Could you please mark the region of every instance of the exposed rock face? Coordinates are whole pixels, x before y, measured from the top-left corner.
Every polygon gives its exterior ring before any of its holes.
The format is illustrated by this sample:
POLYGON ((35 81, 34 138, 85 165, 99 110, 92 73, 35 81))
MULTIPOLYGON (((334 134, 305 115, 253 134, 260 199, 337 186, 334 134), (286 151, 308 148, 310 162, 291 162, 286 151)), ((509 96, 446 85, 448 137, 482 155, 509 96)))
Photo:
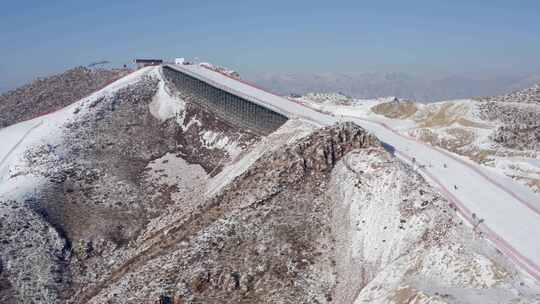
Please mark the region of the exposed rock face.
POLYGON ((57 110, 80 99, 102 87, 108 83, 128 73, 130 70, 118 69, 114 70, 96 69, 90 69, 82 67, 78 67, 60 74, 39 79, 27 85, 0 95, 0 128, 52 111, 57 110))
POLYGON ((296 166, 301 165, 304 171, 308 172, 312 171, 317 174, 322 173, 327 173, 327 171, 332 169, 338 160, 351 150, 378 145, 378 140, 363 129, 351 122, 347 122, 335 126, 323 128, 321 131, 316 132, 294 144, 285 148, 285 152, 277 155, 272 155, 270 159, 277 158, 277 160, 285 161, 289 162, 289 168, 296 166))
POLYGON ((131 286, 127 301, 136 303, 137 299, 156 298, 160 292, 177 295, 194 302, 217 303, 226 301, 238 303, 309 303, 313 302, 326 303, 332 301, 332 288, 335 283, 332 237, 329 221, 333 202, 326 196, 327 183, 333 167, 349 151, 371 147, 381 148, 377 140, 358 126, 349 123, 323 129, 278 150, 265 155, 216 196, 203 203, 200 209, 181 220, 168 226, 138 245, 137 253, 95 286, 90 286, 77 298, 78 302, 100 303, 106 301, 117 301, 111 294, 125 294, 123 286, 131 286))

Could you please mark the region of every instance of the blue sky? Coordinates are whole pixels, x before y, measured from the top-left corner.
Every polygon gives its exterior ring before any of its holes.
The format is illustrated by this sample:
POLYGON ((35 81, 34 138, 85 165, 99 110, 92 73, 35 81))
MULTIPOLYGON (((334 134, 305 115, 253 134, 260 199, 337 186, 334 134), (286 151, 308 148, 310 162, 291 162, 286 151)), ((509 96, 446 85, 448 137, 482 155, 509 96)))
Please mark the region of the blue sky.
POLYGON ((290 72, 339 72, 396 71, 414 73, 460 73, 480 75, 535 72, 540 71, 540 1, 461 0, 445 1, 432 0, 388 1, 318 1, 314 0, 280 1, 206 1, 202 0, 184 1, 54 1, 6 1, 0 13, 0 91, 36 77, 57 72, 78 65, 86 65, 94 61, 108 60, 118 65, 128 62, 135 57, 194 57, 232 67, 248 74, 283 71, 290 72))

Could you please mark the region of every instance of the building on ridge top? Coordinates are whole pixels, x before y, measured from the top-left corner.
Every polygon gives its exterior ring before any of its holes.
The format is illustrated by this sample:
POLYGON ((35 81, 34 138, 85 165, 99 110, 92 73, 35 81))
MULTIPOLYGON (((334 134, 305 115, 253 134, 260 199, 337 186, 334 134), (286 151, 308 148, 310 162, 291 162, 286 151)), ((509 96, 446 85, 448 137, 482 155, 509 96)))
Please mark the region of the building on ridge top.
POLYGON ((135 59, 134 62, 137 66, 137 68, 142 68, 148 66, 152 66, 159 65, 163 63, 163 60, 161 59, 135 59))

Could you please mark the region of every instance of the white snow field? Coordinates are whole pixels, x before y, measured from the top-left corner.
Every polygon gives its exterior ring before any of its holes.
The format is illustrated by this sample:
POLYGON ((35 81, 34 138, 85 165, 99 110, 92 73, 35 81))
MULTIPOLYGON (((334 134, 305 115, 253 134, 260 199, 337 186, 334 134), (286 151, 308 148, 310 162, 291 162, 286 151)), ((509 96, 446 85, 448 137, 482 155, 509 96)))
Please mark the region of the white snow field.
POLYGON ((316 111, 301 104, 273 94, 241 81, 199 65, 168 65, 172 68, 197 78, 212 85, 292 118, 299 118, 322 125, 328 125, 340 121, 353 121, 371 132, 395 151, 397 156, 416 167, 447 199, 453 203, 463 217, 485 235, 502 252, 517 264, 524 271, 540 282, 540 198, 527 188, 494 170, 490 170, 454 154, 431 146, 400 134, 387 125, 388 120, 369 119, 356 116, 343 115, 338 117, 316 111))

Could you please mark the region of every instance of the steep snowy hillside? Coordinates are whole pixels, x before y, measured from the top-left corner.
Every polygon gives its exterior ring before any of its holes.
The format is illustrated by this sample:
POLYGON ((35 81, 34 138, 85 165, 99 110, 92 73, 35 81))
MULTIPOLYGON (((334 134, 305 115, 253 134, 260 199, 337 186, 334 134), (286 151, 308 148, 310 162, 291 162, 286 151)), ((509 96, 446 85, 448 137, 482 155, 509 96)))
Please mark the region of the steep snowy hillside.
MULTIPOLYGON (((155 303, 161 296, 181 303, 540 303, 540 285, 496 248, 480 219, 469 225, 470 218, 458 214, 459 209, 426 180, 417 162, 404 163, 392 143, 380 141, 376 136, 350 121, 322 128, 302 119, 291 119, 265 138, 232 126, 198 105, 180 98, 181 94, 165 77, 161 67, 149 67, 137 71, 56 112, 0 129, 0 277, 0 303, 155 303)), ((409 116, 420 120, 382 118, 370 109, 389 100, 344 102, 339 107, 330 102, 302 101, 325 110, 352 110, 392 122, 406 131, 437 126, 441 119, 421 106, 409 116)), ((518 239, 530 251, 536 247, 518 239)), ((470 113, 454 108, 451 113, 470 113)), ((452 119, 452 124, 468 122, 452 119)), ((376 111, 386 111, 387 105, 376 111)))
POLYGON ((336 244, 338 281, 335 293, 339 303, 486 303, 532 302, 540 301, 537 290, 529 288, 519 281, 519 276, 499 252, 487 244, 480 231, 471 228, 456 214, 456 207, 431 188, 413 167, 407 166, 379 150, 364 150, 348 154, 333 172, 329 187, 331 195, 336 205, 333 217, 334 228, 337 232, 336 244))

